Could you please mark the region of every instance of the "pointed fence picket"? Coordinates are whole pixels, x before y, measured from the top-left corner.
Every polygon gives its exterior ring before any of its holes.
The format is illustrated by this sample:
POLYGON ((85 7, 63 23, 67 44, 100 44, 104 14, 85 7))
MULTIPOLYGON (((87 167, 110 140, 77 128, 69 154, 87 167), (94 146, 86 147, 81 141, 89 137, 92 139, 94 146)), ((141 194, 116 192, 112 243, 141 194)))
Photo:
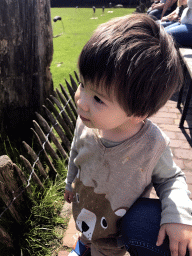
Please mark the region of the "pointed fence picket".
MULTIPOLYGON (((69 153, 75 127, 77 115, 75 103, 74 98, 74 94, 77 88, 79 79, 75 71, 77 83, 70 74, 70 78, 71 84, 66 81, 66 83, 69 93, 66 90, 60 83, 61 93, 57 88, 53 95, 50 95, 50 98, 47 99, 47 106, 43 106, 45 113, 46 118, 36 112, 37 121, 33 120, 34 127, 33 131, 36 142, 41 150, 43 157, 43 163, 41 163, 41 155, 36 163, 36 167, 40 176, 44 179, 48 177, 55 177, 57 173, 56 169, 57 167, 57 161, 62 160, 68 160, 69 153), (43 167, 44 163, 48 168, 47 172, 43 167)), ((33 163, 38 158, 38 154, 25 142, 23 143, 33 163)), ((27 169, 31 172, 32 170, 32 164, 29 164, 29 161, 23 156, 21 156, 23 163, 27 169)), ((32 178, 35 179, 38 185, 42 187, 41 183, 36 178, 32 178)), ((36 174, 34 170, 34 177, 36 174)))

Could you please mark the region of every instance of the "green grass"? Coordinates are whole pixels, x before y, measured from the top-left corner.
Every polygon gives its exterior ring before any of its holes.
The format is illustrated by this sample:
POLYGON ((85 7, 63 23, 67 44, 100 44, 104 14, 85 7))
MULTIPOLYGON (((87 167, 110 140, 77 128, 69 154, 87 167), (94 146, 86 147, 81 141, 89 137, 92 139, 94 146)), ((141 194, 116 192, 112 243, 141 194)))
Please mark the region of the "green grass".
POLYGON ((114 8, 110 9, 105 9, 104 15, 102 15, 102 9, 100 8, 96 9, 95 17, 99 19, 91 19, 93 16, 93 12, 92 8, 52 8, 51 10, 53 33, 53 37, 61 34, 63 35, 53 38, 53 45, 54 49, 53 60, 51 66, 51 71, 54 84, 54 88, 58 88, 60 83, 64 85, 65 84, 64 79, 69 80, 69 74, 73 74, 73 70, 77 71, 77 63, 78 57, 83 47, 99 24, 106 22, 112 18, 126 15, 132 13, 136 9, 130 9, 124 8, 116 9, 114 8), (53 18, 56 16, 60 16, 62 19, 62 21, 53 22, 53 18), (113 13, 108 13, 109 10, 113 10, 113 13), (64 25, 64 31, 62 30, 64 25))
MULTIPOLYGON (((14 219, 8 211, 0 219, 0 226, 4 227, 11 236, 14 244, 14 254, 12 254, 12 249, 9 250, 6 246, 0 244, 0 248, 2 246, 0 255, 37 256, 57 256, 58 252, 63 245, 62 244, 63 235, 68 223, 68 217, 63 218, 60 215, 63 208, 64 202, 65 180, 67 172, 66 163, 63 159, 57 162, 57 172, 58 174, 55 180, 45 179, 44 184, 45 189, 41 190, 31 179, 30 186, 31 191, 30 194, 24 196, 25 204, 21 210, 23 217, 21 224, 16 223, 14 219)), ((28 178, 29 174, 19 163, 19 151, 12 144, 12 142, 8 140, 3 144, 5 153, 20 167, 23 172, 28 178)), ((1 204, 0 214, 4 210, 1 204)))
POLYGON ((60 173, 54 182, 50 180, 46 182, 49 182, 44 186, 46 187, 44 191, 40 191, 37 187, 31 185, 33 192, 31 196, 32 205, 29 218, 26 221, 23 227, 23 233, 20 239, 20 246, 23 256, 32 256, 30 255, 39 256, 45 255, 48 256, 56 256, 60 247, 62 246, 62 242, 64 231, 67 227, 68 219, 63 219, 60 215, 64 202, 64 194, 66 171, 65 165, 60 163, 58 166, 60 170, 58 170, 60 173))
MULTIPOLYGON (((65 163, 58 163, 60 173, 54 181, 47 179, 44 184, 45 190, 40 190, 32 181, 30 188, 32 192, 29 197, 25 197, 25 201, 23 206, 22 213, 23 220, 19 224, 15 221, 10 213, 6 212, 0 220, 0 226, 5 228, 5 229, 10 235, 13 241, 14 247, 14 251, 5 245, 0 244, 1 249, 0 251, 0 255, 35 256, 57 256, 59 250, 63 247, 62 242, 65 230, 67 226, 68 222, 67 216, 64 218, 60 215, 63 208, 64 202, 65 179, 67 170, 66 171, 65 163)), ((1 207, 1 212, 3 207, 1 207)))

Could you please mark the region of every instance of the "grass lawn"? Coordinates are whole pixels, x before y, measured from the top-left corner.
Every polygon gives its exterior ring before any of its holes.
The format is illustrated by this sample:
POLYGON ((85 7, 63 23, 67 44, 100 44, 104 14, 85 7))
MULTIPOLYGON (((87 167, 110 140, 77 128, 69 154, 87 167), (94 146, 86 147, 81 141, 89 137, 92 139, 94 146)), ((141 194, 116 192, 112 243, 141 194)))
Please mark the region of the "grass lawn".
POLYGON ((73 70, 77 71, 77 63, 78 57, 84 45, 89 39, 93 32, 99 24, 106 22, 112 18, 126 15, 131 13, 135 11, 135 9, 119 8, 114 8, 110 9, 106 8, 103 15, 101 7, 96 9, 95 15, 93 15, 93 11, 92 8, 51 8, 53 36, 61 35, 53 38, 53 43, 54 49, 53 60, 51 66, 51 71, 54 84, 54 88, 59 88, 59 83, 65 85, 64 79, 69 80, 69 74, 73 74, 73 70), (53 22, 53 18, 56 16, 60 16, 62 19, 62 21, 53 22), (113 11, 113 13, 108 13, 108 11, 113 11), (91 19, 94 17, 95 16, 95 19, 91 19))

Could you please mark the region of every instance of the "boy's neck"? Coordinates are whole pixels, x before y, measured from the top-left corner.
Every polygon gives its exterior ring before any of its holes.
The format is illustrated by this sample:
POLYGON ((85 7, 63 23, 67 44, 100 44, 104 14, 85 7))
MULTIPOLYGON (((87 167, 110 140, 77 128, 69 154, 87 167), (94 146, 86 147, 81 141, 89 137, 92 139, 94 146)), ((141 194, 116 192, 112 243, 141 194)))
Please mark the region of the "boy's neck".
POLYGON ((144 121, 142 121, 136 125, 127 125, 127 127, 124 127, 124 129, 105 130, 98 130, 99 137, 102 138, 112 141, 116 142, 120 142, 130 138, 137 134, 142 128, 144 124, 144 121))

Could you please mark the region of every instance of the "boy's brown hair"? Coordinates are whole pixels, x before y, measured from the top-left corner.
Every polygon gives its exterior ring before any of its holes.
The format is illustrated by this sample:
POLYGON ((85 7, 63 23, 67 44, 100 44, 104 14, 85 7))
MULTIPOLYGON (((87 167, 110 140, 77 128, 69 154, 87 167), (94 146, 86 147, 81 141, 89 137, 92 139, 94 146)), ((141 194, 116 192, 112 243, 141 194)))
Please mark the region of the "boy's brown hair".
POLYGON ((117 100, 120 105, 128 115, 141 116, 150 116, 157 112, 167 101, 177 89, 181 86, 183 78, 182 73, 182 69, 179 57, 173 41, 172 37, 166 33, 164 29, 157 24, 148 16, 144 14, 135 14, 113 19, 108 22, 103 24, 98 27, 91 38, 84 47, 80 55, 78 64, 80 74, 83 78, 84 82, 90 82, 95 86, 102 86, 109 94, 114 93, 117 100))

